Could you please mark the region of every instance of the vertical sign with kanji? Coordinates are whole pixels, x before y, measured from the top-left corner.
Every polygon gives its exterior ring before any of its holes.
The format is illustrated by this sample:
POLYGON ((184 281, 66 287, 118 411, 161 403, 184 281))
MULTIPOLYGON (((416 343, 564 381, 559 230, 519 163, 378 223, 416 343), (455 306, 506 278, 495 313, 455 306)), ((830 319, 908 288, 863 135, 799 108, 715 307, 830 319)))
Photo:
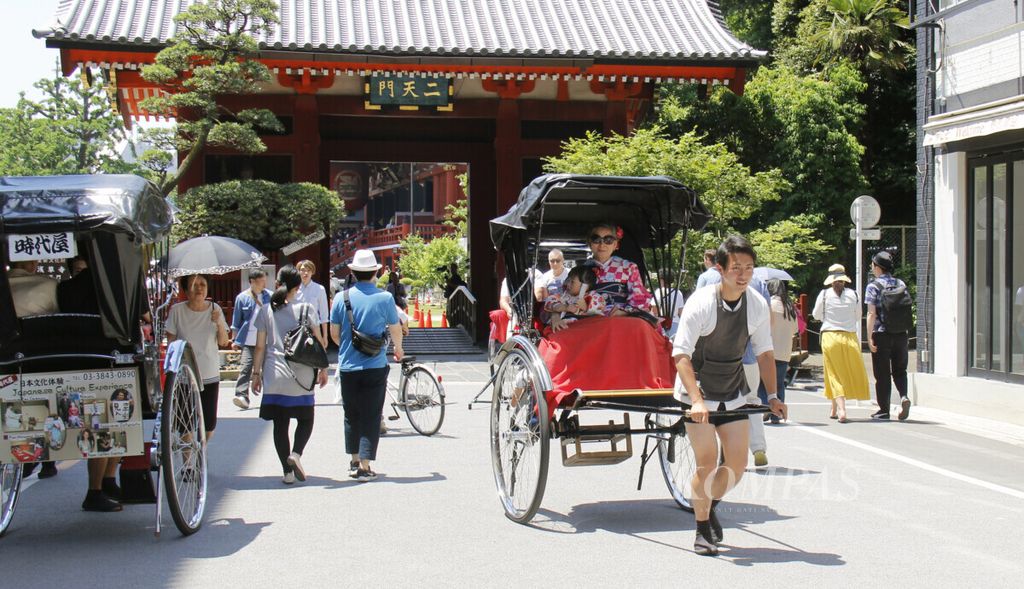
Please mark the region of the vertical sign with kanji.
POLYGON ((8 235, 8 248, 10 261, 46 260, 71 258, 77 255, 76 243, 71 232, 63 233, 22 235, 8 235))
POLYGON ((449 105, 451 96, 450 81, 444 78, 434 78, 372 75, 366 88, 369 104, 377 106, 432 106, 443 107, 449 105))

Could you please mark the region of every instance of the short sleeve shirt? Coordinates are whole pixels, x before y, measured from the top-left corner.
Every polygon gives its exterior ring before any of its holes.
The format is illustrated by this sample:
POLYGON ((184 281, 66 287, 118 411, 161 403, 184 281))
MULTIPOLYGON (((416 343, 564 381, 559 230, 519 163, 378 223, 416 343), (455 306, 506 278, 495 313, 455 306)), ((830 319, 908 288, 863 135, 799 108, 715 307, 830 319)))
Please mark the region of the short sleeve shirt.
POLYGON ((880 282, 884 287, 889 288, 896 286, 904 285, 902 281, 894 277, 890 274, 884 274, 869 282, 865 289, 864 300, 866 305, 875 305, 879 320, 875 322, 874 329, 875 332, 884 332, 884 311, 881 305, 881 294, 882 290, 879 285, 880 282))
MULTIPOLYGON (((349 291, 349 296, 357 329, 361 332, 377 337, 383 337, 389 325, 395 325, 399 323, 397 311, 392 294, 377 288, 374 284, 366 282, 357 282, 349 291)), ((339 291, 335 296, 330 313, 330 323, 340 325, 340 336, 338 369, 345 372, 376 368, 387 367, 386 347, 376 356, 367 356, 356 350, 352 343, 351 330, 344 301, 344 291, 339 291)))
POLYGON ((329 318, 329 311, 327 295, 324 287, 315 281, 310 281, 309 285, 300 285, 299 289, 295 297, 295 302, 304 302, 312 305, 317 315, 317 324, 327 323, 329 318))
POLYGON ((568 270, 563 268, 563 272, 557 276, 554 275, 552 269, 546 272, 538 279, 536 287, 546 289, 546 297, 557 296, 561 295, 565 279, 568 277, 568 270))
POLYGON ((222 308, 212 302, 204 311, 193 311, 187 306, 187 302, 181 302, 174 305, 170 310, 166 324, 165 331, 174 335, 176 339, 185 340, 190 344, 195 354, 203 384, 215 383, 220 381, 220 359, 217 342, 217 325, 222 325, 226 331, 227 327, 222 308), (220 310, 219 320, 217 324, 211 321, 211 313, 213 308, 220 310))

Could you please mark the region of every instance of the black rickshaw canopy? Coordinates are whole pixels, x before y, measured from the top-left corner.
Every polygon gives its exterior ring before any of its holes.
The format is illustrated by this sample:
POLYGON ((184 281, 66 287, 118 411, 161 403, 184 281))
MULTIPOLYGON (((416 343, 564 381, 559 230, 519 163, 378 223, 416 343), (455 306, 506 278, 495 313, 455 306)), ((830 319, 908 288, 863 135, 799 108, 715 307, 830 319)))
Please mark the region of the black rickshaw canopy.
POLYGON ((80 232, 99 230, 128 234, 136 244, 151 243, 168 235, 173 223, 173 209, 154 184, 140 177, 132 175, 71 175, 40 177, 0 177, 0 235, 29 233, 80 232))
MULTIPOLYGON (((596 223, 611 222, 621 227, 624 233, 621 254, 644 268, 642 249, 652 248, 667 250, 672 239, 680 230, 702 230, 712 216, 693 190, 668 176, 634 177, 551 174, 538 177, 522 190, 517 201, 505 214, 490 221, 490 234, 495 247, 504 255, 507 277, 514 304, 522 317, 531 317, 532 288, 523 288, 529 280, 528 269, 534 265, 539 249, 545 241, 586 241, 585 232, 596 223)), ((670 252, 665 264, 682 264, 681 255, 674 260, 670 252)))
MULTIPOLYGON (((81 241, 83 249, 79 253, 87 259, 96 296, 102 336, 130 348, 139 342, 138 321, 147 308, 143 246, 167 239, 174 221, 173 208, 152 183, 138 176, 126 175, 76 175, 78 176, 0 177, 0 259, 8 259, 8 236, 71 232, 81 241)), ((0 359, 18 351, 16 341, 22 336, 23 324, 15 315, 6 273, 0 273, 0 359)), ((48 321, 34 318, 33 323, 48 321)))

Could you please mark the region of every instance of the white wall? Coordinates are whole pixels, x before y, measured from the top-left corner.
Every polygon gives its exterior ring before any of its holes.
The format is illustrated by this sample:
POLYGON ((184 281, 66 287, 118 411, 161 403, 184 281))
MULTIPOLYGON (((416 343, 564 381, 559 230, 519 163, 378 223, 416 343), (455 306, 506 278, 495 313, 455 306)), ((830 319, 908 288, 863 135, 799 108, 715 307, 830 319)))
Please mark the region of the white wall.
POLYGON ((935 270, 934 281, 933 370, 936 375, 949 376, 960 376, 966 373, 967 328, 966 324, 967 308, 967 246, 965 237, 967 180, 967 160, 964 152, 938 154, 935 159, 935 183, 934 248, 935 270))

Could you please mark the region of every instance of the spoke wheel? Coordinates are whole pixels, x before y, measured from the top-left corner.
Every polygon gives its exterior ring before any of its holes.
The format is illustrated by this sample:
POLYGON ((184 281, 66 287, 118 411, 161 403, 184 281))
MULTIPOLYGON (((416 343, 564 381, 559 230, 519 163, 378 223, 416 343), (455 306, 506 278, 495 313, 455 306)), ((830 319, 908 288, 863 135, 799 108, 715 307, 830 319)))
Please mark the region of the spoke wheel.
MULTIPOLYGON (((673 499, 682 509, 692 513, 693 508, 690 500, 692 496, 692 480, 696 470, 696 460, 685 429, 681 435, 674 435, 671 445, 667 439, 662 439, 658 445, 659 461, 663 476, 673 499)), ((658 415, 655 420, 658 425, 666 427, 677 421, 678 417, 666 415, 658 415)), ((666 437, 670 434, 662 434, 666 437)))
POLYGON ((13 518, 20 492, 20 488, 23 476, 23 464, 0 464, 0 537, 6 532, 13 518))
POLYGON ((180 532, 184 535, 190 535, 199 530, 205 510, 207 486, 206 440, 200 395, 201 387, 198 381, 191 354, 187 354, 177 373, 168 373, 163 403, 161 431, 161 447, 164 483, 171 515, 180 532))
POLYGON ((401 402, 411 424, 416 431, 425 436, 431 436, 439 430, 443 422, 445 414, 445 394, 441 384, 430 370, 422 366, 415 366, 410 369, 405 381, 403 388, 400 392, 401 402))
POLYGON ((499 497, 508 518, 519 523, 528 523, 538 509, 545 490, 550 450, 550 423, 545 396, 537 370, 520 349, 509 351, 498 368, 499 375, 494 387, 491 409, 491 436, 492 464, 499 497))

